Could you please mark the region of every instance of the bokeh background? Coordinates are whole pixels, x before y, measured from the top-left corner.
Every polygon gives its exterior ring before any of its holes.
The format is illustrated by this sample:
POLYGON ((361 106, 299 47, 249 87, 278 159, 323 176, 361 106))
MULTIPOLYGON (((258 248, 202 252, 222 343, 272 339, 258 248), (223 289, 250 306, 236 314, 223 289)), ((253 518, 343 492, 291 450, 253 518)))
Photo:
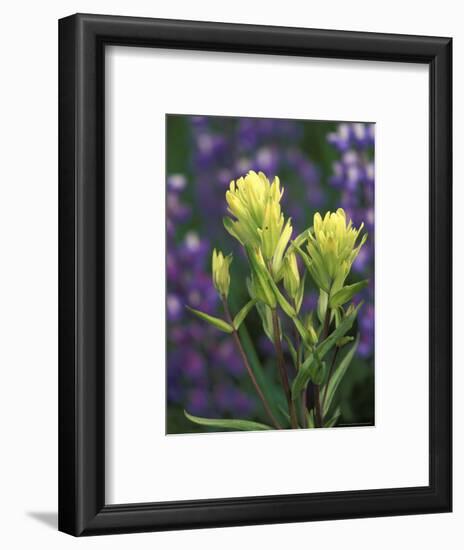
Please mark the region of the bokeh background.
MULTIPOLYGON (((352 268, 351 280, 369 278, 370 284, 357 299, 365 300, 355 329, 360 331, 360 342, 356 355, 337 392, 342 413, 337 425, 374 424, 374 196, 375 180, 374 157, 375 127, 372 123, 313 121, 234 117, 215 117, 166 114, 167 232, 167 400, 166 433, 206 432, 208 428, 193 424, 184 417, 183 410, 199 416, 266 420, 231 338, 193 316, 185 308, 185 304, 222 317, 221 306, 211 281, 211 253, 214 246, 234 255, 231 273, 230 303, 234 314, 249 299, 246 292, 245 277, 248 271, 240 246, 223 228, 222 219, 226 212, 225 193, 231 180, 246 174, 248 170, 263 171, 271 179, 278 174, 285 191, 282 201, 283 215, 293 217, 294 236, 312 224, 313 214, 343 207, 356 226, 363 221, 370 236, 352 268)), ((259 317, 253 310, 240 332, 243 344, 260 383, 267 395, 285 407, 285 402, 278 382, 272 346, 264 335, 259 317)), ((317 298, 312 281, 307 281, 304 310, 315 308, 317 298)))

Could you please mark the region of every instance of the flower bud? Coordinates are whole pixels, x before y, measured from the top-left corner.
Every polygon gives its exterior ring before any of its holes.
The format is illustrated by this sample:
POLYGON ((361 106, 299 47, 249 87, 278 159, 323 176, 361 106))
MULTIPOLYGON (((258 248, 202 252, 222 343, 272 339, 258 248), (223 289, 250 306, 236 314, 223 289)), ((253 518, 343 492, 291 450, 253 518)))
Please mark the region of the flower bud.
POLYGON ((288 252, 284 258, 283 269, 283 281, 284 287, 289 297, 295 300, 299 289, 300 283, 300 277, 296 257, 294 252, 288 252))
POLYGON ((212 273, 213 283, 220 296, 227 298, 230 284, 230 280, 229 267, 233 259, 232 254, 225 257, 221 251, 217 251, 214 248, 212 256, 212 273))
POLYGON ((309 340, 312 345, 316 345, 318 341, 318 337, 316 332, 314 328, 312 317, 312 313, 311 313, 307 315, 307 316, 304 323, 306 329, 309 335, 309 340))

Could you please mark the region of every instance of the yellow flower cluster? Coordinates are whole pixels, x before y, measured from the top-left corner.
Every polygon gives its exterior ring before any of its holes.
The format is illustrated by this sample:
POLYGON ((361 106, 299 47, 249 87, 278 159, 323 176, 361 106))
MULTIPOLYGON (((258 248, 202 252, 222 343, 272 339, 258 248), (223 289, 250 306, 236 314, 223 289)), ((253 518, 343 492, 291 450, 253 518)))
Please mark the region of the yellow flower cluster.
POLYGON ((354 261, 367 238, 365 233, 357 246, 356 242, 364 224, 357 229, 352 225, 351 219, 347 224, 346 215, 343 209, 339 208, 335 213, 327 212, 323 218, 318 212, 314 217, 313 229, 308 232, 307 250, 311 259, 310 270, 312 276, 317 285, 327 292, 336 291, 342 287, 354 261))
MULTIPOLYGON (((301 282, 295 251, 301 255, 314 281, 321 290, 332 296, 342 289, 354 261, 367 238, 365 233, 357 244, 363 224, 357 230, 347 218, 344 210, 340 208, 335 212, 327 212, 323 218, 319 212, 314 215, 313 227, 308 230, 294 241, 294 247, 288 245, 293 231, 290 218, 285 222, 280 203, 283 193, 277 175, 271 183, 264 173, 251 171, 247 175, 231 182, 226 194, 226 199, 229 213, 234 217, 224 217, 224 225, 228 232, 246 248, 252 266, 252 289, 257 298, 273 308, 276 304, 275 291, 270 287, 266 274, 267 270, 276 284, 282 280, 287 295, 295 302, 299 293, 301 282), (306 240, 307 254, 303 253, 297 241, 302 245, 306 240)), ((232 260, 231 256, 224 257, 221 251, 213 251, 213 283, 221 296, 227 296, 230 282, 229 267, 232 260)), ((346 296, 338 295, 339 301, 346 296)), ((350 295, 349 290, 344 290, 345 294, 350 295)))
POLYGON ((266 176, 261 172, 250 171, 246 176, 230 183, 230 187, 226 194, 226 199, 228 206, 228 210, 236 219, 224 217, 224 225, 227 231, 243 245, 260 249, 266 262, 271 262, 273 273, 277 277, 282 267, 283 255, 292 233, 291 219, 285 223, 284 217, 281 211, 280 201, 283 194, 283 188, 281 191, 279 178, 275 177, 271 184, 266 176))

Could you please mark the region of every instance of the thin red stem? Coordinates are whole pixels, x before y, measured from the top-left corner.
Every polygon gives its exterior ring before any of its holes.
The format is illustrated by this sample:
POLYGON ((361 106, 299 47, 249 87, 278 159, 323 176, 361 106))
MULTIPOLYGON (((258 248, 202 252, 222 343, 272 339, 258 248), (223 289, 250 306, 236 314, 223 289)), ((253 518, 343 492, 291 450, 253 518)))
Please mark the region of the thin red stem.
POLYGON ((292 428, 298 428, 298 424, 295 406, 292 398, 287 373, 285 367, 285 363, 282 349, 280 331, 277 312, 274 308, 272 311, 272 316, 274 339, 274 344, 277 356, 277 363, 281 380, 281 382, 287 401, 292 428))
MULTIPOLYGON (((248 361, 248 359, 243 348, 237 331, 234 326, 232 335, 245 367, 249 375, 253 385, 260 399, 269 418, 276 429, 283 429, 275 417, 259 385, 248 361)), ((231 326, 233 326, 233 322, 226 298, 222 299, 227 320, 231 326)))

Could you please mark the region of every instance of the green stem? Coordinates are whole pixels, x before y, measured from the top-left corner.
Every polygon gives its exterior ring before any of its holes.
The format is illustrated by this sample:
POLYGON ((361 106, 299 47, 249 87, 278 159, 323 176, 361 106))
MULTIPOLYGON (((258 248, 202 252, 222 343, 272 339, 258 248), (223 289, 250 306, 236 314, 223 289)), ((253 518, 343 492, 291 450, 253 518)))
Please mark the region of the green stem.
POLYGON ((274 342, 277 358, 277 363, 281 380, 281 383, 286 397, 291 421, 291 428, 298 428, 298 424, 295 406, 292 398, 287 373, 285 367, 285 363, 282 348, 278 316, 276 309, 272 309, 272 317, 274 338, 274 342))
MULTIPOLYGON (((307 401, 306 388, 304 388, 301 393, 300 400, 300 411, 302 422, 302 428, 308 428, 307 415, 307 401)), ((296 367, 297 373, 299 369, 301 364, 301 355, 302 349, 300 336, 297 329, 294 326, 294 334, 297 356, 296 367)))
POLYGON ((314 383, 315 410, 315 423, 317 428, 321 428, 323 424, 322 413, 320 397, 320 386, 314 383))
POLYGON ((301 408, 302 424, 303 428, 308 428, 307 409, 307 392, 305 388, 301 393, 301 408))
MULTIPOLYGON (((233 334, 232 333, 235 343, 240 354, 245 367, 249 375, 253 385, 260 399, 269 418, 276 429, 283 429, 275 417, 258 383, 249 363, 243 348, 237 331, 234 326, 233 334)), ((226 317, 231 326, 233 326, 233 320, 228 305, 227 300, 223 295, 222 300, 226 317)))
MULTIPOLYGON (((315 409, 315 423, 317 428, 321 428, 323 425, 323 416, 321 403, 320 392, 320 386, 314 383, 315 409)), ((331 312, 330 308, 327 304, 327 308, 324 320, 322 335, 322 342, 327 338, 329 333, 331 312)))
POLYGON ((328 337, 329 333, 330 323, 331 311, 329 306, 327 305, 326 313, 325 315, 323 328, 322 337, 322 341, 323 341, 328 337))

